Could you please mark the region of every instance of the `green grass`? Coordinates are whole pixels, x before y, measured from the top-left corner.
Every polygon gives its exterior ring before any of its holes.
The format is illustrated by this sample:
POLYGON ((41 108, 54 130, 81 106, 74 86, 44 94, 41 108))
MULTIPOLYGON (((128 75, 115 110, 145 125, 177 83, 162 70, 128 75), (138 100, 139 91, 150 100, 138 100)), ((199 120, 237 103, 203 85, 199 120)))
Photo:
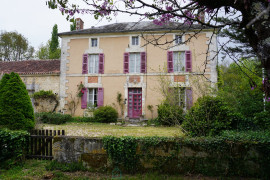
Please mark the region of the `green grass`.
POLYGON ((60 125, 44 124, 39 124, 38 127, 39 128, 55 130, 64 130, 66 131, 66 135, 71 136, 78 136, 95 137, 99 137, 108 136, 108 135, 120 137, 121 136, 133 136, 137 137, 148 136, 159 136, 168 137, 183 136, 183 133, 180 127, 148 127, 150 126, 144 127, 125 127, 116 125, 112 125, 100 123, 76 123, 72 122, 64 124, 60 125))
POLYGON ((203 179, 207 180, 226 179, 231 179, 235 180, 242 179, 250 179, 248 178, 242 178, 236 177, 234 178, 230 177, 226 178, 214 177, 208 177, 200 175, 190 175, 186 176, 182 175, 172 175, 155 173, 137 174, 131 175, 125 174, 121 174, 120 176, 110 173, 103 173, 91 171, 86 171, 66 172, 59 170, 46 170, 46 167, 50 166, 54 162, 43 160, 27 160, 23 166, 16 166, 8 170, 0 169, 0 180, 37 180, 42 179, 65 180, 84 180, 107 179, 111 179, 114 177, 122 177, 113 179, 132 180, 186 180, 199 179, 203 180, 203 179))

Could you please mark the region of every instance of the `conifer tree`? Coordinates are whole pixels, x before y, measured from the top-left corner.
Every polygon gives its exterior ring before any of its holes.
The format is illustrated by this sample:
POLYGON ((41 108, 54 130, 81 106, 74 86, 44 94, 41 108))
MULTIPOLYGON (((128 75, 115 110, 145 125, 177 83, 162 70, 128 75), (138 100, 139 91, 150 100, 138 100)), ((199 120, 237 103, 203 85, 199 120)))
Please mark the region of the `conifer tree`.
POLYGON ((58 32, 58 28, 56 23, 53 28, 51 39, 49 43, 49 59, 59 59, 61 54, 60 52, 62 51, 59 49, 59 45, 58 34, 57 36, 58 32))
POLYGON ((12 72, 10 75, 4 75, 4 76, 0 83, 0 125, 8 128, 14 130, 29 130, 33 128, 34 126, 34 113, 31 101, 25 86, 18 74, 12 72))

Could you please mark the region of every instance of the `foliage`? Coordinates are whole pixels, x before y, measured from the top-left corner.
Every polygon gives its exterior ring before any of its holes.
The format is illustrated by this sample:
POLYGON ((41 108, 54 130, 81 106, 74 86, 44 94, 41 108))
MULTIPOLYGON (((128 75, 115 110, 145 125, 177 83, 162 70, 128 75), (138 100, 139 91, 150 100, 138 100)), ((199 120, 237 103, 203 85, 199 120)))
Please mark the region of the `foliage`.
POLYGON ((116 110, 113 107, 109 106, 102 106, 100 107, 94 111, 94 119, 98 122, 106 123, 115 122, 117 121, 118 114, 116 110))
POLYGON ((95 118, 91 117, 73 117, 73 122, 96 122, 95 118))
POLYGON ((117 167, 128 172, 141 171, 141 167, 145 165, 152 170, 160 172, 173 173, 182 173, 201 174, 211 176, 222 176, 255 177, 267 179, 270 175, 268 170, 269 166, 269 159, 270 147, 269 149, 270 138, 269 134, 264 134, 261 132, 252 132, 246 133, 231 131, 225 131, 222 136, 193 138, 187 137, 180 138, 154 137, 143 137, 139 138, 131 137, 122 137, 118 138, 110 136, 104 137, 103 140, 104 148, 114 168, 117 167), (188 152, 192 152, 192 157, 188 152), (186 152, 189 154, 185 155, 186 152), (250 136, 245 136, 246 134, 250 136))
POLYGON ((262 112, 254 114, 254 124, 257 125, 258 128, 264 130, 268 129, 269 131, 270 129, 270 115, 268 110, 268 112, 266 111, 262 111, 262 112))
POLYGON ((200 98, 199 98, 195 104, 190 110, 187 114, 183 123, 182 127, 186 130, 189 135, 194 136, 211 136, 219 134, 222 130, 224 130, 231 129, 233 125, 240 117, 241 116, 235 113, 226 105, 222 99, 218 97, 205 96, 200 98))
POLYGON ((77 30, 76 29, 76 21, 75 19, 72 23, 71 21, 70 30, 71 31, 77 30))
POLYGON ((51 39, 49 43, 49 59, 59 59, 61 55, 61 50, 59 48, 58 32, 58 28, 56 23, 53 27, 51 39))
POLYGON ((40 121, 44 123, 51 124, 57 124, 57 125, 72 121, 72 119, 71 115, 66 114, 54 113, 43 112, 41 113, 36 113, 36 120, 40 121))
POLYGON ((122 118, 124 115, 124 108, 125 106, 123 96, 120 92, 117 92, 117 95, 116 100, 118 105, 120 109, 120 113, 122 114, 120 114, 122 118))
POLYGON ((184 118, 183 111, 183 110, 180 106, 176 105, 169 104, 165 102, 161 103, 163 104, 158 105, 158 116, 157 120, 163 125, 168 125, 170 126, 177 125, 181 124, 184 118))
POLYGON ((46 45, 41 44, 36 52, 36 55, 35 56, 39 59, 45 59, 43 60, 48 59, 50 59, 49 54, 49 46, 50 42, 49 40, 46 44, 46 45))
POLYGON ((35 49, 31 46, 29 46, 28 40, 22 35, 16 32, 2 32, 0 35, 0 61, 14 61, 27 60, 31 58, 33 58, 34 50, 35 49))
POLYGON ((13 165, 20 163, 21 163, 23 159, 24 161, 25 149, 27 141, 28 133, 25 131, 13 131, 6 129, 0 129, 0 168, 4 168, 8 169, 9 168, 13 165))
MULTIPOLYGON (((262 81, 261 74, 261 70, 258 63, 254 60, 250 60, 242 59, 240 64, 232 63, 228 67, 224 66, 219 66, 220 72, 220 81, 222 81, 219 87, 218 95, 222 97, 225 102, 236 111, 242 114, 246 118, 253 118, 255 114, 260 112, 264 110, 262 86, 256 86, 256 84, 260 84, 262 81)), ((266 108, 269 109, 269 107, 266 108)))
POLYGON ((31 101, 25 86, 18 74, 12 72, 10 75, 6 74, 3 77, 0 83, 0 125, 1 125, 13 130, 28 130, 33 128, 34 126, 34 113, 31 101))
POLYGON ((83 88, 85 88, 85 87, 81 81, 80 84, 76 86, 78 87, 77 96, 81 98, 82 97, 84 92, 83 93, 83 88))
POLYGON ((59 103, 59 101, 57 95, 52 92, 52 90, 47 91, 43 90, 41 90, 39 91, 34 93, 33 96, 33 97, 35 100, 40 99, 46 100, 55 101, 56 103, 53 110, 51 111, 54 112, 55 112, 57 107, 58 107, 59 103))
POLYGON ((51 162, 51 163, 46 166, 46 170, 51 171, 55 170, 59 170, 65 172, 70 172, 83 171, 87 171, 87 168, 84 167, 82 163, 78 162, 66 163, 61 163, 54 160, 52 161, 51 162))
POLYGON ((148 105, 147 108, 151 113, 151 116, 153 120, 153 114, 154 110, 153 109, 153 105, 148 105))
POLYGON ((137 139, 133 137, 129 137, 129 136, 117 138, 112 136, 106 136, 102 138, 103 142, 103 146, 111 161, 114 167, 119 167, 129 172, 136 172, 139 160, 139 159, 136 153, 137 143, 137 139))

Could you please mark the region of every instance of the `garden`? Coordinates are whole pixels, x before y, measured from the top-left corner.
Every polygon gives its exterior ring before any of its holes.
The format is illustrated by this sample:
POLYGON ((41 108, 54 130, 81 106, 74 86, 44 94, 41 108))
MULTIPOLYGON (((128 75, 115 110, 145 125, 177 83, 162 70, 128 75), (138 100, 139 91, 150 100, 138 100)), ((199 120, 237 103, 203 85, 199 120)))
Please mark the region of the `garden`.
POLYGON ((74 117, 53 112, 34 114, 30 99, 20 78, 16 73, 5 74, 0 82, 0 159, 1 179, 17 179, 21 177, 25 179, 38 179, 42 178, 53 179, 66 179, 69 175, 72 179, 111 178, 117 168, 120 173, 121 177, 129 179, 155 179, 168 177, 166 174, 176 174, 168 176, 175 179, 201 177, 208 179, 219 177, 226 178, 252 178, 269 179, 270 143, 270 108, 267 96, 263 94, 264 83, 260 86, 262 79, 252 72, 261 73, 259 66, 255 61, 242 61, 249 70, 240 71, 235 63, 228 66, 219 66, 218 90, 207 87, 210 93, 199 98, 195 104, 188 111, 178 105, 171 90, 158 107, 158 117, 150 120, 142 127, 128 127, 122 122, 117 122, 118 115, 116 110, 111 106, 100 107, 94 111, 93 117, 74 117), (67 136, 83 136, 87 138, 98 138, 102 145, 102 157, 105 157, 105 166, 96 169, 84 165, 82 161, 72 163, 40 160, 26 160, 26 149, 29 135, 28 131, 35 127, 52 130, 65 130, 67 136), (138 171, 145 174, 137 175, 138 171), (252 78, 247 78, 246 73, 252 78))

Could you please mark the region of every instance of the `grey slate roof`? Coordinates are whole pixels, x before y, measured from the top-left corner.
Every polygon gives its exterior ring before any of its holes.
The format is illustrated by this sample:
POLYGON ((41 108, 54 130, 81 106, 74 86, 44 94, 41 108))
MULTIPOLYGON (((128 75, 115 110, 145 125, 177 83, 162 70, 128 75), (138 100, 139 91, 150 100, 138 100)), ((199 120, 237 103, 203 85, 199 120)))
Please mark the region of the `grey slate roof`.
POLYGON ((142 21, 140 22, 136 22, 116 23, 97 27, 93 27, 88 29, 79 30, 68 32, 59 33, 58 35, 60 36, 67 35, 72 35, 93 34, 111 33, 132 32, 139 32, 156 31, 160 31, 169 30, 167 31, 174 30, 184 30, 188 29, 192 30, 197 29, 211 29, 208 27, 197 24, 192 25, 188 25, 180 23, 170 23, 162 26, 156 25, 151 21, 142 21))

